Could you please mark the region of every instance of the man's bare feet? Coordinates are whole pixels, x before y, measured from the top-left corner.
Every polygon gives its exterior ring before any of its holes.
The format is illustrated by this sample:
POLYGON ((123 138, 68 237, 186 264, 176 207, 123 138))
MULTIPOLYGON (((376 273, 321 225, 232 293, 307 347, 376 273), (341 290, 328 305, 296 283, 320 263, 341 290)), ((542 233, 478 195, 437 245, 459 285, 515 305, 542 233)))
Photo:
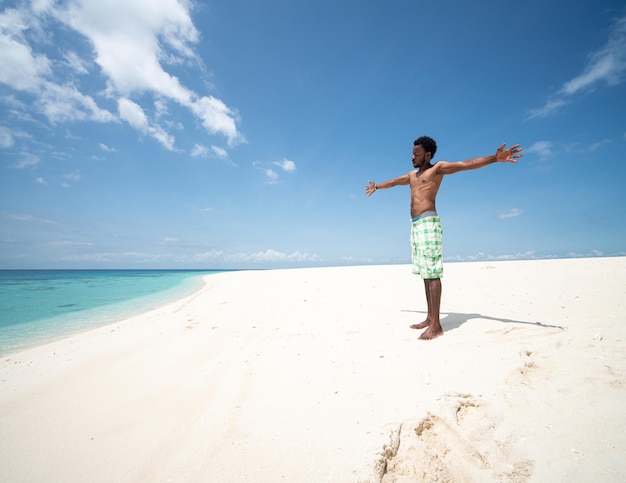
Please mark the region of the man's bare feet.
POLYGON ((425 328, 429 326, 429 321, 427 318, 426 320, 418 324, 414 324, 410 325, 410 328, 413 329, 421 329, 425 328))
POLYGON ((420 335, 419 340, 430 340, 434 339, 443 335, 444 333, 441 327, 437 327, 430 327, 427 329, 420 335))

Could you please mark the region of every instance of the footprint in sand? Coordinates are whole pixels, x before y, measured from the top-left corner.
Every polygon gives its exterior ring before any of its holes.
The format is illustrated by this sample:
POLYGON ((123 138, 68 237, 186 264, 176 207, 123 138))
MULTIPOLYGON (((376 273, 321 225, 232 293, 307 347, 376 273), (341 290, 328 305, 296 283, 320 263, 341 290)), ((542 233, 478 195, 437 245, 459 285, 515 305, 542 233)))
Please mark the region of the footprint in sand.
POLYGON ((435 413, 430 413, 423 419, 412 424, 406 423, 401 428, 399 445, 396 454, 387 460, 386 468, 381 481, 387 483, 483 481, 516 482, 528 482, 534 467, 533 462, 522 458, 516 452, 510 436, 503 439, 496 431, 502 418, 483 398, 466 394, 447 394, 439 411, 435 413))

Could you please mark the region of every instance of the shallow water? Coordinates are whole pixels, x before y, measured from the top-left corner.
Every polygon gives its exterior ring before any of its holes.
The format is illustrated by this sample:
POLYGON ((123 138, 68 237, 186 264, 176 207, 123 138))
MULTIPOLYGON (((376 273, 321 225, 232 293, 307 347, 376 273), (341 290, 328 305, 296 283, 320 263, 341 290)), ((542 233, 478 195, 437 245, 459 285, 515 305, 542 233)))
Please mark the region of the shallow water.
POLYGON ((203 276, 217 271, 169 270, 0 270, 0 356, 81 331, 114 322, 152 309, 191 294, 202 287, 203 276))

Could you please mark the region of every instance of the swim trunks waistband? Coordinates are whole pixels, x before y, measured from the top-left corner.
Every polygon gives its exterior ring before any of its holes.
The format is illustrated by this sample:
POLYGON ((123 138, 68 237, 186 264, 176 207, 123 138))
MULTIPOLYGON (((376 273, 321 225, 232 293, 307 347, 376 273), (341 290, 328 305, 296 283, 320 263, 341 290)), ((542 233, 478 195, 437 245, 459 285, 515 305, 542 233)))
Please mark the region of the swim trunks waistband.
POLYGON ((435 211, 427 211, 425 212, 424 212, 418 216, 412 219, 412 222, 418 221, 418 220, 429 217, 438 216, 437 212, 435 211))

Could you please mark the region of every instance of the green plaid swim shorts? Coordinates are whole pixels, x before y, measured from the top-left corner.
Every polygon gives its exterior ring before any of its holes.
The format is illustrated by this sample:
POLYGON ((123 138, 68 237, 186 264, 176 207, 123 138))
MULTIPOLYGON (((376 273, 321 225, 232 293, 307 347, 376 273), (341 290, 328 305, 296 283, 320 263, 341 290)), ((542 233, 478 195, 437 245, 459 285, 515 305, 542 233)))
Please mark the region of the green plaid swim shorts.
POLYGON ((442 237, 443 232, 440 217, 434 214, 420 218, 413 219, 411 233, 412 259, 412 272, 424 279, 442 278, 443 274, 442 237))

